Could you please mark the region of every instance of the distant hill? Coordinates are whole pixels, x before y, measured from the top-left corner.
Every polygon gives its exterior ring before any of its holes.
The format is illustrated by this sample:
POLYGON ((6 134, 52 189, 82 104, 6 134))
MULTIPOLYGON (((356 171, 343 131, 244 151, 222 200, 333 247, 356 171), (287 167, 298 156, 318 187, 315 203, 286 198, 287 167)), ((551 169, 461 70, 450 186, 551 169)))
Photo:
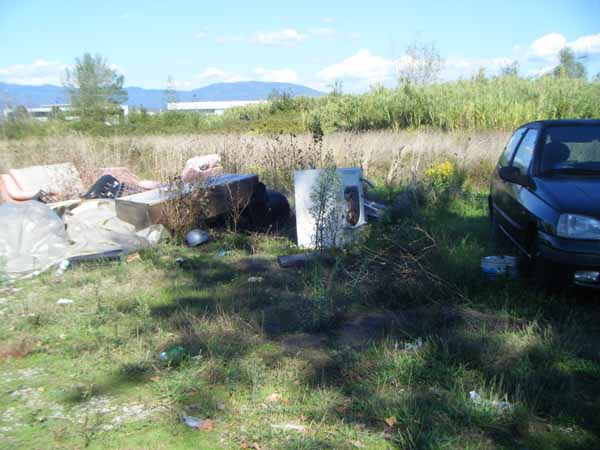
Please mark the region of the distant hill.
MULTIPOLYGON (((324 93, 305 86, 288 83, 245 81, 247 82, 217 83, 201 88, 188 91, 176 91, 177 101, 218 101, 241 100, 265 100, 272 91, 286 92, 294 96, 320 96, 324 93)), ((36 107, 42 105, 68 103, 68 97, 63 87, 51 85, 34 86, 11 84, 0 82, 0 108, 10 105, 24 105, 28 107, 36 107)), ((142 106, 150 110, 166 109, 163 89, 147 89, 136 87, 126 87, 128 94, 128 105, 135 107, 142 106)))

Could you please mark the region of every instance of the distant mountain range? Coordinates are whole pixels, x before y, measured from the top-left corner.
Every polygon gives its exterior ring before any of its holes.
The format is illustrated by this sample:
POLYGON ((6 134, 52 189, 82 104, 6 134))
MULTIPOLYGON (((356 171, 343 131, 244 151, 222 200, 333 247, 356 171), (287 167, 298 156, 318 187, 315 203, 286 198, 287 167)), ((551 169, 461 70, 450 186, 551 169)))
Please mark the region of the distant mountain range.
MULTIPOLYGON (((221 101, 244 100, 264 100, 275 90, 281 93, 286 92, 293 96, 320 96, 324 93, 305 86, 288 83, 245 81, 246 82, 217 83, 201 88, 188 91, 176 91, 175 95, 178 101, 221 101)), ((35 107, 43 105, 61 104, 68 103, 68 97, 63 87, 51 85, 44 85, 38 86, 10 84, 0 82, 0 109, 8 106, 23 105, 29 107, 35 107)), ((150 110, 166 109, 165 96, 165 91, 160 89, 147 89, 136 87, 125 87, 128 94, 127 104, 131 107, 143 107, 150 110)))

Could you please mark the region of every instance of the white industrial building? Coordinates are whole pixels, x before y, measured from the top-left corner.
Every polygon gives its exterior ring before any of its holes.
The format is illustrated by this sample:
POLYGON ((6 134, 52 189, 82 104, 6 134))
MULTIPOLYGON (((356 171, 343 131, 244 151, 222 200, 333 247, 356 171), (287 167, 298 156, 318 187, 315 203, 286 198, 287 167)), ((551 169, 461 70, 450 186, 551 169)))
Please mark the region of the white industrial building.
POLYGON ((187 102, 173 102, 167 103, 167 111, 190 111, 197 112, 209 115, 222 115, 225 110, 233 108, 266 103, 264 100, 252 100, 248 101, 209 101, 187 102))
MULTIPOLYGON (((68 104, 54 104, 52 105, 42 105, 38 107, 25 108, 30 117, 42 121, 47 121, 57 110, 63 113, 66 120, 74 120, 78 118, 70 114, 72 107, 68 104)), ((128 116, 128 105, 124 104, 119 106, 124 116, 128 116)), ((7 118, 11 113, 15 111, 15 108, 5 108, 3 112, 5 118, 7 118)))

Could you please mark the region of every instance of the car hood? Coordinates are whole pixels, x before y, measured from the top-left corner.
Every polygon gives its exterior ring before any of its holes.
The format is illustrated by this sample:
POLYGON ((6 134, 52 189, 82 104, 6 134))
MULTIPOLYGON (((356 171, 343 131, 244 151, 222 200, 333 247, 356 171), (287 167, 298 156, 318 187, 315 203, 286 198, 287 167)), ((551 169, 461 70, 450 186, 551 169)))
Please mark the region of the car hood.
POLYGON ((557 177, 539 178, 535 178, 536 194, 560 213, 571 213, 585 215, 600 218, 600 178, 567 176, 555 176, 557 177))

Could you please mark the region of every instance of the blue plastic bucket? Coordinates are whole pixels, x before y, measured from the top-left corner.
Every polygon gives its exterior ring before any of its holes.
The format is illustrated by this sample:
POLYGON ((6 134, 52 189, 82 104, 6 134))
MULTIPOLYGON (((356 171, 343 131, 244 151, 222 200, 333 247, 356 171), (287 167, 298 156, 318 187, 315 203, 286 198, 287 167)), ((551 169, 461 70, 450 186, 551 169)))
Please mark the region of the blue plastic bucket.
POLYGON ((513 256, 503 255, 499 256, 486 256, 481 259, 481 271, 490 279, 494 279, 501 277, 517 278, 519 273, 518 268, 518 258, 513 256))

